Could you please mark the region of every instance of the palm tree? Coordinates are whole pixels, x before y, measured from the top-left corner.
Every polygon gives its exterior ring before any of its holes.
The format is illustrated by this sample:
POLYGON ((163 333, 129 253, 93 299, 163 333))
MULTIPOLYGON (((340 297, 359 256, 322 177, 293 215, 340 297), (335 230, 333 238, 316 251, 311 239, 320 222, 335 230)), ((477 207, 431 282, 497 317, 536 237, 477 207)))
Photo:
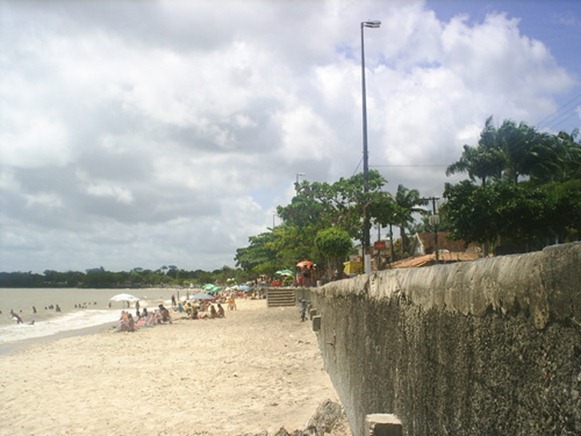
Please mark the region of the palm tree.
POLYGON ((462 173, 466 172, 471 180, 480 179, 483 187, 489 178, 499 179, 501 175, 504 164, 504 158, 498 147, 498 138, 497 131, 492 124, 492 116, 486 120, 485 126, 480 135, 480 139, 477 146, 464 145, 464 150, 459 160, 447 168, 446 173, 447 176, 460 172, 462 173))
POLYGON ((402 241, 402 255, 408 248, 409 244, 406 229, 414 222, 413 213, 425 213, 425 209, 419 207, 427 204, 428 200, 421 198, 418 190, 414 189, 409 189, 400 184, 398 186, 395 198, 395 219, 400 230, 400 234, 402 241))

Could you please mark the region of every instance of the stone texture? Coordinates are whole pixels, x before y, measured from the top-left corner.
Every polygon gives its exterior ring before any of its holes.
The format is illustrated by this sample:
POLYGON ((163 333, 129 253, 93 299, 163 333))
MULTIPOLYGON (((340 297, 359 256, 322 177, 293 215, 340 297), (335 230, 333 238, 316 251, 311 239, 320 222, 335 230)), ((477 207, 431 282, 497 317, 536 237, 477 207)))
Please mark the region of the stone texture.
POLYGON ((372 413, 393 413, 400 417, 405 435, 451 434, 458 435, 491 434, 524 435, 551 434, 568 435, 581 434, 581 242, 547 248, 541 252, 492 258, 468 263, 409 270, 386 271, 332 283, 311 290, 310 300, 323 320, 318 337, 326 368, 340 397, 355 436, 363 434, 365 416, 372 413))

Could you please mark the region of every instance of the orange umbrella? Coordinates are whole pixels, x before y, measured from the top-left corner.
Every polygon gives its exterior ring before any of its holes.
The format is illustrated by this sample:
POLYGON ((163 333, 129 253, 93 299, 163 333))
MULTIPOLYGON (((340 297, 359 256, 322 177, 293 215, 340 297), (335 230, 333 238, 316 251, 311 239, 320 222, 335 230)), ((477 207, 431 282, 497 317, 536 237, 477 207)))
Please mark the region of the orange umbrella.
POLYGON ((304 260, 302 261, 298 262, 296 266, 300 268, 309 268, 314 264, 312 261, 308 260, 304 260))

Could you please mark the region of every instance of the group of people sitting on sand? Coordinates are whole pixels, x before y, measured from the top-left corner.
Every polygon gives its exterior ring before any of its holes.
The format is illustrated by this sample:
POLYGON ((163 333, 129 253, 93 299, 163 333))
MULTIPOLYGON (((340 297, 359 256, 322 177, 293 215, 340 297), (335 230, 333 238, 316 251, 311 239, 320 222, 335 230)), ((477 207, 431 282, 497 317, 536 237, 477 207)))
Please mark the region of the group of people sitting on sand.
POLYGON ((195 303, 191 301, 187 301, 183 307, 183 309, 190 319, 206 319, 225 318, 225 312, 220 302, 215 305, 207 301, 202 301, 199 303, 195 303))
POLYGON ((134 332, 137 328, 144 327, 152 327, 156 325, 167 323, 172 324, 171 316, 169 311, 163 304, 159 304, 158 308, 150 312, 145 308, 140 312, 138 308, 136 311, 137 322, 131 313, 127 311, 122 311, 117 331, 130 332, 134 332))
MULTIPOLYGON (((172 321, 170 312, 163 304, 159 304, 158 308, 153 311, 149 311, 145 307, 141 311, 137 301, 136 306, 136 315, 134 316, 128 311, 122 310, 117 331, 126 332, 132 332, 141 327, 151 327, 156 325, 168 323, 172 325, 172 321)), ((225 312, 221 303, 205 300, 197 301, 187 300, 177 304, 174 308, 175 311, 186 314, 189 319, 208 319, 225 318, 225 312)), ((228 298, 228 306, 230 310, 236 310, 236 305, 233 298, 228 298)))

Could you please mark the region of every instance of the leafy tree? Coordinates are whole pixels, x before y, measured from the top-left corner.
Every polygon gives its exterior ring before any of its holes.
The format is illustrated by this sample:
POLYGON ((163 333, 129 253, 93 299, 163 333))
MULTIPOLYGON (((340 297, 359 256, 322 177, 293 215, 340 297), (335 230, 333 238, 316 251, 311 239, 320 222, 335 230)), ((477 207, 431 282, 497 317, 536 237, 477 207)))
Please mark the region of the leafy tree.
POLYGON ((277 252, 274 245, 276 236, 271 232, 265 232, 249 238, 250 246, 238 249, 235 257, 236 265, 247 271, 251 271, 257 275, 264 274, 272 274, 278 269, 277 252))
POLYGON ((297 187, 297 194, 288 206, 279 206, 277 210, 278 216, 289 226, 296 226, 312 241, 319 230, 331 227, 337 227, 343 229, 354 239, 362 240, 363 234, 363 211, 368 206, 373 212, 380 209, 371 206, 385 200, 386 193, 381 190, 387 182, 377 171, 371 169, 369 173, 368 184, 369 190, 366 195, 363 191, 363 174, 358 174, 348 179, 342 178, 332 184, 319 182, 309 183, 305 181, 297 187))
POLYGON ((447 184, 444 195, 447 200, 444 211, 452 229, 452 237, 483 243, 486 251, 487 244, 498 244, 496 252, 517 252, 538 249, 553 241, 569 240, 578 236, 578 223, 581 219, 579 212, 581 168, 581 147, 577 140, 578 130, 570 134, 562 132, 557 135, 539 132, 522 122, 518 124, 506 119, 499 128, 495 128, 490 117, 486 123, 476 147, 466 145, 459 161, 448 167, 447 174, 466 172, 472 182, 480 180, 482 185, 478 187, 469 181, 463 181, 456 185, 447 184))
POLYGON ((339 278, 342 277, 343 269, 343 263, 352 248, 352 242, 351 238, 347 232, 341 229, 333 227, 318 232, 314 242, 316 247, 327 261, 328 269, 330 271, 337 271, 339 278))

